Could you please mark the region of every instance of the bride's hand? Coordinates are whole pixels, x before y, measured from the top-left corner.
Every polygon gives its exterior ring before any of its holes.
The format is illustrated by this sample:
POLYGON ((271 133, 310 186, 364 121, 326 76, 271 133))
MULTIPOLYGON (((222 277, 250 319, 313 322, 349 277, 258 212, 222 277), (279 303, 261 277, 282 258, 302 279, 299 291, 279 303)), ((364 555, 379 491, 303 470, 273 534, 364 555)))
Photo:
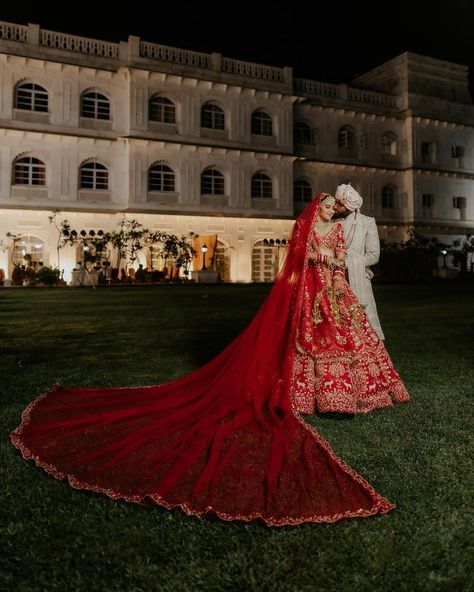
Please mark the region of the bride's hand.
POLYGON ((333 280, 333 287, 335 295, 338 298, 342 297, 344 293, 345 289, 344 282, 341 278, 336 276, 333 280))
POLYGON ((345 266, 345 262, 343 259, 333 258, 331 258, 333 257, 329 258, 329 266, 333 268, 334 269, 340 268, 344 268, 345 266))
POLYGON ((310 265, 323 264, 327 265, 328 263, 328 257, 319 253, 310 253, 308 256, 308 261, 310 265))

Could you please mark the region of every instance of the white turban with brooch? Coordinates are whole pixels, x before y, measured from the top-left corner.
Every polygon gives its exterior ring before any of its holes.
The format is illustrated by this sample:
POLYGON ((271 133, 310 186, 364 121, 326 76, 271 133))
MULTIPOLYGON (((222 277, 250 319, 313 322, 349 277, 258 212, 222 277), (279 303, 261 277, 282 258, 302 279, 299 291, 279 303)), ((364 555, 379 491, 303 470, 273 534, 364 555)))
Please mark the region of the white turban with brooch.
POLYGON ((349 211, 353 211, 360 208, 362 206, 363 202, 362 198, 358 192, 349 184, 342 184, 337 187, 335 195, 336 200, 340 201, 349 211))

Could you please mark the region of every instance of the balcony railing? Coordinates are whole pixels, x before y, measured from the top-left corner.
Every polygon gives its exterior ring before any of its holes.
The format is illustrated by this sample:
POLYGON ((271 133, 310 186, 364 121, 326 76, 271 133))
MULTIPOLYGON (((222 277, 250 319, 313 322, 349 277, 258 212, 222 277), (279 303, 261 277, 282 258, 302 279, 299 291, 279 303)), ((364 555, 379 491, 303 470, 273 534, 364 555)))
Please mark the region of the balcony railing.
POLYGON ((4 40, 20 42, 21 43, 28 43, 28 26, 20 25, 15 24, 6 22, 0 22, 0 39, 4 40))
POLYGON ((227 58, 223 57, 222 60, 222 64, 221 71, 227 73, 239 75, 245 77, 251 77, 276 82, 285 82, 285 74, 283 68, 273 67, 250 62, 227 58))
POLYGON ((270 66, 223 57, 216 53, 205 53, 147 42, 133 36, 129 37, 128 43, 115 43, 48 30, 42 29, 37 24, 19 25, 0 21, 0 40, 14 41, 37 47, 37 46, 111 59, 143 58, 167 63, 237 75, 246 78, 251 78, 276 83, 284 83, 289 81, 287 69, 270 66))
POLYGON ((77 36, 41 29, 40 34, 40 45, 46 47, 81 53, 90 55, 116 59, 119 57, 119 44, 115 43, 98 40, 90 38, 77 36))
POLYGON ((366 105, 373 105, 390 108, 397 108, 397 97, 381 93, 348 87, 344 84, 338 85, 303 79, 295 78, 293 82, 294 92, 309 97, 316 97, 342 99, 348 102, 359 103, 366 105))
POLYGON ((348 88, 348 98, 350 101, 362 103, 388 107, 393 108, 397 107, 397 98, 394 96, 384 94, 371 91, 359 90, 361 89, 348 88))
MULTIPOLYGON (((54 49, 127 62, 129 59, 140 58, 239 76, 274 84, 291 84, 292 72, 291 68, 283 68, 228 58, 216 53, 204 53, 143 41, 138 37, 130 36, 127 42, 116 43, 41 29, 38 24, 21 25, 0 21, 0 40, 11 41, 30 45, 34 48, 41 47, 54 49)), ((310 80, 293 78, 293 91, 308 97, 319 97, 331 99, 340 99, 347 102, 390 108, 397 107, 397 97, 381 93, 350 88, 343 84, 339 85, 310 80)))
POLYGON ((209 54, 193 51, 141 41, 139 47, 140 57, 182 65, 205 69, 212 68, 212 56, 209 54))
POLYGON ((299 92, 306 95, 310 95, 334 98, 339 98, 340 94, 340 89, 338 85, 303 79, 295 78, 294 81, 294 88, 295 92, 299 92))

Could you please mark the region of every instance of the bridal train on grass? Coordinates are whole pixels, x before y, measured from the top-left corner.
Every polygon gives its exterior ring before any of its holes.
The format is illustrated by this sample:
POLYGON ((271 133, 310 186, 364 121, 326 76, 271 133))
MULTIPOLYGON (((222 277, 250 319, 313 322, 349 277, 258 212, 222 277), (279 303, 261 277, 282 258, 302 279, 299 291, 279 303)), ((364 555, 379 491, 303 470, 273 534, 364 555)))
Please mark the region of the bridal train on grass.
POLYGON ((370 516, 387 512, 395 507, 334 453, 328 443, 302 419, 300 413, 335 411, 354 413, 392 405, 392 401, 407 401, 408 396, 384 349, 344 279, 344 241, 338 224, 327 225, 327 234, 318 234, 322 211, 332 202, 322 193, 297 217, 285 261, 272 289, 250 324, 216 357, 191 374, 163 385, 130 388, 72 388, 56 385, 29 405, 23 414, 21 425, 12 432, 11 439, 25 459, 32 460, 54 478, 67 480, 71 486, 131 502, 182 509, 187 514, 200 517, 210 512, 225 520, 260 520, 269 526, 297 525, 306 522, 333 522, 346 518, 370 516))

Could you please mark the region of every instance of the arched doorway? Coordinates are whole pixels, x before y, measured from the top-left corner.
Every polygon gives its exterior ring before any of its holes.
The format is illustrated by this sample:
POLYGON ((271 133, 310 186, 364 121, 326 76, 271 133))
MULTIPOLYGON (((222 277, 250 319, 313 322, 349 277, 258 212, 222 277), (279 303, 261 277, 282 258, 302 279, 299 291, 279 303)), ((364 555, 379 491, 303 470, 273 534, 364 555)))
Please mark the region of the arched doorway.
POLYGON ((36 269, 40 264, 46 264, 45 261, 47 253, 46 244, 44 240, 36 236, 29 234, 24 234, 14 240, 11 247, 9 266, 9 277, 12 277, 13 267, 20 266, 30 267, 36 269))

